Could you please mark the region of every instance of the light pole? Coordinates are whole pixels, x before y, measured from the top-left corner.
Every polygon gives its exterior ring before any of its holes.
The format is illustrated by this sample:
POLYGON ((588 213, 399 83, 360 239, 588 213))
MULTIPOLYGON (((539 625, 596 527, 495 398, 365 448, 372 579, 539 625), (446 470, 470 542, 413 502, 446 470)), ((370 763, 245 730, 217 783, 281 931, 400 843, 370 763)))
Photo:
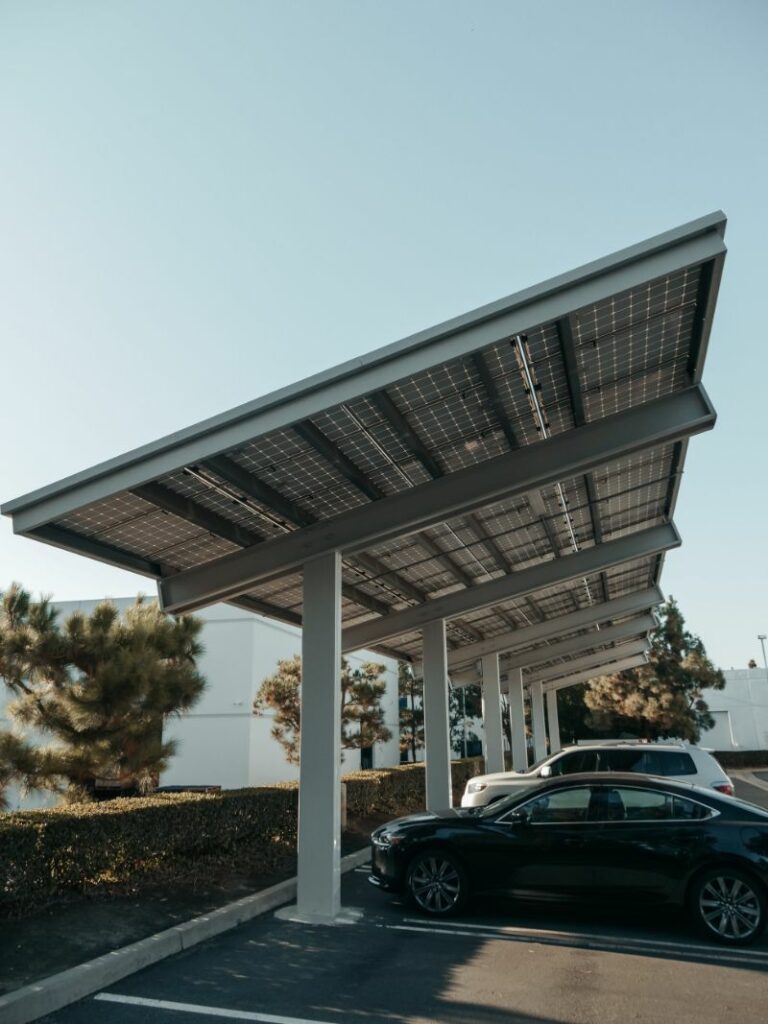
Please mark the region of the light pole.
POLYGON ((766 651, 765 642, 768 637, 766 634, 758 634, 758 638, 761 643, 764 665, 765 666, 767 681, 768 679, 768 660, 766 660, 766 651))

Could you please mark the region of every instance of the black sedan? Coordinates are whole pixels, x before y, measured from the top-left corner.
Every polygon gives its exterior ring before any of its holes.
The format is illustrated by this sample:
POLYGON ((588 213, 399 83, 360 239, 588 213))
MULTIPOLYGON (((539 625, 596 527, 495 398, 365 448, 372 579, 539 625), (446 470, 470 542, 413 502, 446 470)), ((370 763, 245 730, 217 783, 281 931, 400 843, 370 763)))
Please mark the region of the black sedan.
POLYGON ((406 894, 423 913, 443 916, 460 911, 474 894, 503 893, 528 900, 671 902, 689 909, 704 934, 734 946, 754 941, 765 928, 768 885, 768 810, 691 785, 635 775, 568 775, 532 786, 485 807, 420 813, 389 822, 372 833, 372 883, 386 890, 406 894))

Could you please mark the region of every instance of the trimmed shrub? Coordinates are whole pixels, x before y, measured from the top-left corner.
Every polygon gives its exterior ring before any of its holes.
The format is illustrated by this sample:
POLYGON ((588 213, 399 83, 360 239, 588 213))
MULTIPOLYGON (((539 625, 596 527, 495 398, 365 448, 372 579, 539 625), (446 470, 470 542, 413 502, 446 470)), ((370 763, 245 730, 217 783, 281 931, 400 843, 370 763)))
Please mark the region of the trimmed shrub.
MULTIPOLYGON (((275 786, 210 793, 169 793, 140 798, 120 798, 106 802, 70 805, 52 809, 0 814, 0 908, 16 911, 25 906, 43 904, 72 892, 96 892, 128 884, 195 877, 201 866, 233 865, 246 856, 249 867, 267 873, 296 853, 298 788, 294 782, 275 786)), ((424 807, 424 764, 415 764, 346 775, 348 815, 362 818, 378 817, 418 810, 424 807)), ((482 772, 482 758, 451 762, 455 799, 461 794, 468 778, 482 772)))
MULTIPOLYGON (((367 817, 383 814, 406 813, 422 809, 425 804, 425 766, 422 762, 401 765, 396 767, 350 773, 343 777, 347 790, 347 811, 350 816, 367 817)), ((469 758, 451 762, 452 783, 454 803, 458 803, 468 779, 482 773, 484 769, 483 758, 469 758)))
POLYGON ((228 791, 217 794, 168 794, 0 815, 0 904, 43 903, 72 891, 83 892, 145 879, 182 878, 194 873, 201 860, 225 861, 235 850, 247 847, 250 861, 255 861, 260 869, 268 870, 295 851, 298 792, 295 784, 257 789, 228 791))

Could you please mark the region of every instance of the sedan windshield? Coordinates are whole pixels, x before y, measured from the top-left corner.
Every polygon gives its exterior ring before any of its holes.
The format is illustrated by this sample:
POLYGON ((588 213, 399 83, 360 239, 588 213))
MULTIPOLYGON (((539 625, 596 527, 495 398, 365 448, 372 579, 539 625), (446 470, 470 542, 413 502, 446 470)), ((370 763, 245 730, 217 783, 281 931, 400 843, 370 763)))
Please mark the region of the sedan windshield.
POLYGON ((529 785, 516 786, 514 793, 499 799, 487 805, 473 809, 476 813, 473 816, 484 818, 493 818, 527 799, 541 784, 540 780, 532 781, 529 785))

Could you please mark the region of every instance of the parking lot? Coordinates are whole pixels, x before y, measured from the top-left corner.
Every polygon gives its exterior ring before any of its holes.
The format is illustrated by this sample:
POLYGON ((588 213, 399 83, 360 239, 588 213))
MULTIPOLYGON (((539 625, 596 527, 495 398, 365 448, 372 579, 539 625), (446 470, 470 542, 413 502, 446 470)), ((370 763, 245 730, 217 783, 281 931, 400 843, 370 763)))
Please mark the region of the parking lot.
MULTIPOLYGON (((363 912, 358 923, 334 928, 312 927, 279 920, 270 914, 123 980, 111 989, 44 1019, 51 1024, 83 1024, 99 1019, 122 1024, 170 1024, 185 1019, 202 1023, 223 1019, 298 1024, 369 1024, 376 1021, 425 1022, 535 1022, 549 1024, 672 1020, 679 1024, 733 1020, 743 1024, 766 1024, 765 973, 768 968, 768 939, 746 950, 731 950, 702 940, 677 913, 655 910, 534 908, 495 901, 452 921, 436 922, 416 915, 399 901, 370 887, 365 866, 343 877, 342 902, 363 912)), ((767 803, 768 791, 738 783, 738 791, 747 798, 767 803)))

